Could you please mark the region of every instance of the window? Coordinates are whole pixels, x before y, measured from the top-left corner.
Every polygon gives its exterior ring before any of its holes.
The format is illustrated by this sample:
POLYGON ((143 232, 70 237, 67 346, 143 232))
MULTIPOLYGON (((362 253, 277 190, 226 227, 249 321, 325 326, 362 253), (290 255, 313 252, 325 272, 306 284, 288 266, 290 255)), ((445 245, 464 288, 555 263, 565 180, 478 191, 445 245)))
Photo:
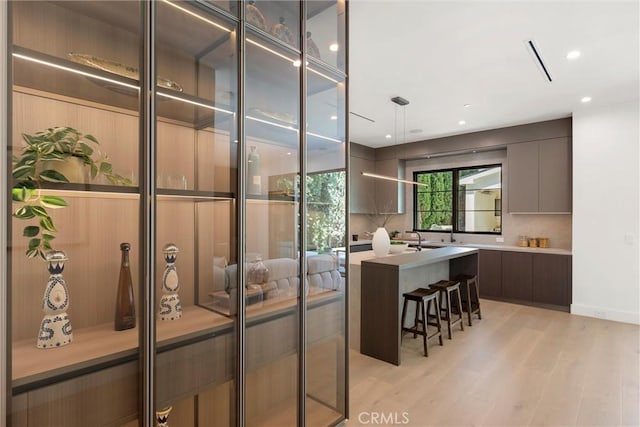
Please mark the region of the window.
POLYGON ((414 172, 414 180, 422 185, 414 185, 414 229, 420 231, 443 231, 450 232, 453 226, 453 231, 457 233, 486 233, 501 234, 501 208, 502 192, 501 165, 488 165, 483 166, 432 171, 414 172))

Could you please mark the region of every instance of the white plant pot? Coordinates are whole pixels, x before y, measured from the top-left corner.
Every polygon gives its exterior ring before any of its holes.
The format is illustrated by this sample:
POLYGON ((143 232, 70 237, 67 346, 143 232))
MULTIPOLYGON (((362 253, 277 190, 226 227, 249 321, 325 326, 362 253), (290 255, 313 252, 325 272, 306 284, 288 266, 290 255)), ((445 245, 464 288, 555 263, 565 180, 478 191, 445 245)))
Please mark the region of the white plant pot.
POLYGON ((58 161, 54 160, 48 161, 43 161, 41 165, 37 168, 36 172, 39 173, 45 170, 53 169, 66 177, 70 183, 78 183, 83 184, 87 182, 87 172, 85 169, 83 161, 77 157, 71 157, 58 161))
POLYGON ((372 246, 376 257, 380 257, 385 256, 389 254, 390 246, 390 239, 389 235, 387 231, 384 227, 379 227, 375 232, 372 239, 372 246))

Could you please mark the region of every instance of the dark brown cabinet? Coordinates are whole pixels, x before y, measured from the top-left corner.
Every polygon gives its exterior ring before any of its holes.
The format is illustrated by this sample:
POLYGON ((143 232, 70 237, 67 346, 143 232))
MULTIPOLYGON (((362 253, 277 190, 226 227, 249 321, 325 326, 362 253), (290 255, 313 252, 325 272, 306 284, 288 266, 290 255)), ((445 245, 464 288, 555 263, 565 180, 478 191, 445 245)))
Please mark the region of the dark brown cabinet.
POLYGON ((569 306, 569 292, 571 280, 571 258, 568 256, 544 254, 533 254, 532 272, 533 284, 533 301, 539 303, 566 306, 569 306))
POLYGON ((500 297, 502 293, 502 252, 489 250, 481 250, 479 256, 479 270, 480 280, 479 278, 480 295, 482 298, 489 297, 500 297))
POLYGON ((531 305, 568 311, 571 303, 571 255, 565 255, 523 252, 492 250, 481 250, 479 256, 479 271, 480 297, 485 298, 531 305))
POLYGON ((508 189, 508 208, 510 213, 571 213, 571 144, 569 138, 564 137, 509 145, 507 151, 508 167, 507 171, 508 189))
POLYGON ((517 300, 531 301, 533 293, 532 288, 532 254, 521 252, 502 252, 502 297, 517 300))

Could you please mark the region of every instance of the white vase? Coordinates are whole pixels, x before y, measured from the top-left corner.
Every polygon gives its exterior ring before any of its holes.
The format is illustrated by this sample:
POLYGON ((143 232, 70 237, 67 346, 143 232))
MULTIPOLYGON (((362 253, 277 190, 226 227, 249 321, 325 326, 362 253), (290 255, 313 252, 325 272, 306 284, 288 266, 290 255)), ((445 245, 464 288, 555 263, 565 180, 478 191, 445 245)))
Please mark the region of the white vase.
POLYGON ((384 227, 379 227, 375 232, 372 239, 372 247, 376 256, 376 257, 380 257, 385 256, 389 254, 390 246, 390 238, 387 231, 384 227))

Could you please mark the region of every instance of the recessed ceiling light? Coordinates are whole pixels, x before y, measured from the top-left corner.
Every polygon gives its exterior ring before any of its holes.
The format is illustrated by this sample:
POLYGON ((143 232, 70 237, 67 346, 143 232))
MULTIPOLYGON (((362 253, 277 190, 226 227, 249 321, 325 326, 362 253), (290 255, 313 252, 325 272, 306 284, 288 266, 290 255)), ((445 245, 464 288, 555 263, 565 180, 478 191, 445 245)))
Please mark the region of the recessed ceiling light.
POLYGON ((569 52, 568 52, 566 56, 567 59, 575 59, 581 56, 581 52, 577 50, 573 50, 569 52))
POLYGON ((457 123, 460 125, 463 125, 467 123, 465 122, 467 121, 461 120, 457 123))
POLYGON ((337 52, 339 49, 339 45, 337 43, 333 43, 329 46, 329 50, 333 52, 337 52))
POLYGON ((472 104, 464 104, 464 108, 469 108, 471 105, 472 104))
POLYGON ((587 103, 591 101, 592 99, 591 97, 587 96, 586 96, 581 99, 582 104, 583 103, 587 103))
POLYGON ((331 118, 329 119, 333 120, 337 120, 338 117, 335 115, 333 115, 329 117, 331 118))
POLYGON ((390 134, 389 134, 385 135, 386 140, 387 139, 389 139, 393 136, 390 134))
POLYGON ((285 153, 289 156, 293 153, 290 152, 285 153))

